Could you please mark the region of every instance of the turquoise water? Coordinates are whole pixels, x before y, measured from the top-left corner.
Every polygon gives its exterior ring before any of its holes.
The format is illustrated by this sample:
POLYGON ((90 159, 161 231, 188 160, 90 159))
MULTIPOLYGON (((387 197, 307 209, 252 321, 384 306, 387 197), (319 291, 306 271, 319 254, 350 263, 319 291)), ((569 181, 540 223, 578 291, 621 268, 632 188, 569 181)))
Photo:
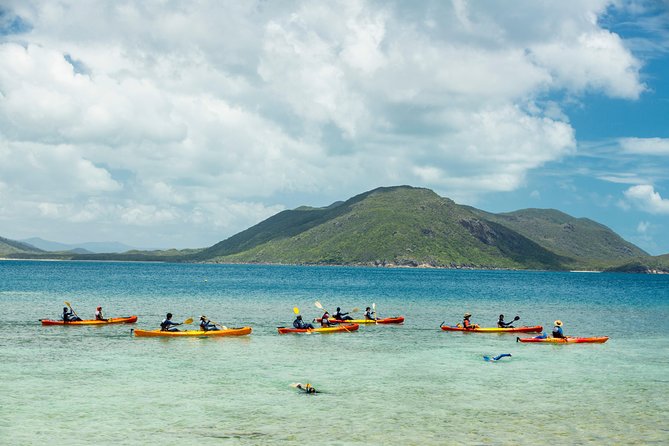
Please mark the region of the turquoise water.
POLYGON ((669 276, 535 272, 222 265, 184 265, 137 263, 0 261, 0 444, 283 444, 445 444, 459 442, 479 444, 669 444, 669 276), (168 310, 179 320, 204 314, 229 326, 252 325, 254 334, 243 338, 201 339, 134 339, 127 325, 95 327, 41 327, 38 318, 58 318, 66 299, 82 317, 91 318, 96 305, 102 305, 108 316, 139 315, 138 328, 155 328, 168 310), (584 336, 609 335, 609 343, 558 346, 516 344, 514 335, 448 333, 438 329, 441 322, 456 323, 467 310, 475 323, 493 327, 500 312, 530 325, 541 324, 549 331, 555 318, 564 321, 566 334, 584 336), (292 324, 294 305, 309 319, 319 315, 314 300, 332 309, 377 305, 380 316, 405 315, 403 326, 366 326, 354 333, 323 335, 277 335, 276 326, 292 324), (311 396, 300 394, 288 384, 309 381, 324 393, 311 396), (493 364, 482 361, 482 356, 509 352, 514 356, 493 364))

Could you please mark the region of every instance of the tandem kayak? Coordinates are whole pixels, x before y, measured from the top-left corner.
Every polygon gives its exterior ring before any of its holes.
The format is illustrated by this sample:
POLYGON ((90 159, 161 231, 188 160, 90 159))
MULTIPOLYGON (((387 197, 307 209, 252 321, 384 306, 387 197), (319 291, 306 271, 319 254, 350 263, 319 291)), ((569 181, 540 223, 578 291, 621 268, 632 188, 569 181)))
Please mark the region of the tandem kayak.
POLYGON ((473 332, 482 333, 540 333, 544 327, 540 326, 524 326, 511 328, 487 327, 483 327, 468 329, 463 328, 460 326, 451 326, 441 324, 441 329, 445 331, 473 332))
POLYGON ((239 328, 232 328, 226 329, 205 331, 199 330, 175 331, 147 330, 142 330, 138 329, 134 330, 134 335, 138 337, 214 337, 237 336, 242 336, 250 334, 252 331, 252 327, 243 327, 239 328))
POLYGON ((561 344, 584 343, 603 343, 607 342, 609 338, 607 336, 593 337, 573 337, 569 336, 564 338, 543 337, 521 338, 517 337, 517 342, 530 343, 542 343, 561 344))
POLYGON ((105 325, 109 324, 130 323, 134 323, 138 320, 138 316, 130 316, 126 317, 110 318, 106 320, 83 320, 79 321, 65 322, 62 320, 54 320, 44 319, 40 320, 43 326, 60 325, 105 325))
MULTIPOLYGON (((392 317, 375 320, 362 319, 356 320, 342 320, 330 319, 330 323, 347 324, 345 323, 352 324, 401 324, 405 321, 403 316, 395 316, 397 317, 392 317)), ((317 318, 315 322, 321 322, 321 318, 317 318)))
POLYGON ((278 327, 278 333, 281 334, 304 333, 319 333, 323 334, 327 333, 348 332, 355 331, 359 329, 359 324, 353 323, 355 324, 345 324, 328 327, 320 327, 312 329, 302 329, 283 327, 278 327))

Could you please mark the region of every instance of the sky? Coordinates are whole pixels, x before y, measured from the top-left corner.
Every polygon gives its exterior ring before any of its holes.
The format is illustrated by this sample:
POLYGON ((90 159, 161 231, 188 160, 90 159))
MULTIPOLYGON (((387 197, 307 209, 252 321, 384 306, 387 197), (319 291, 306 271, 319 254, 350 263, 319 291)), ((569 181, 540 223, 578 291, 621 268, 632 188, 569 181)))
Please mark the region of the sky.
POLYGON ((428 188, 445 197, 495 213, 527 208, 551 208, 600 222, 653 255, 669 253, 669 0, 639 1, 578 0, 404 1, 130 1, 3 0, 0 4, 0 236, 17 240, 34 237, 66 243, 117 241, 141 248, 194 248, 210 246, 283 210, 303 205, 324 206, 381 186, 406 185, 428 188))

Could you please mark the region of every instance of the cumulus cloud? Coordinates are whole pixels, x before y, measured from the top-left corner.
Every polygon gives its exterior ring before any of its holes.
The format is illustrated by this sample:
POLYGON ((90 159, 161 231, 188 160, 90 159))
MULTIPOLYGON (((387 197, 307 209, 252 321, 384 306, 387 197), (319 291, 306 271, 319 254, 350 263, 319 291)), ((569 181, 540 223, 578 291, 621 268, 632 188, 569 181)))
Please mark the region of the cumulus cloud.
POLYGON ((282 209, 288 197, 303 196, 325 201, 344 198, 380 185, 411 184, 433 188, 453 198, 472 198, 493 191, 511 191, 521 186, 530 170, 575 153, 575 133, 558 100, 546 100, 547 95, 594 93, 635 100, 646 88, 639 78, 640 64, 617 34, 603 28, 597 20, 613 4, 609 1, 547 2, 524 0, 509 8, 507 2, 438 2, 433 5, 368 1, 241 3, 209 1, 181 5, 135 2, 9 1, 7 23, 22 23, 0 37, 0 176, 1 192, 15 203, 0 209, 0 218, 25 209, 39 209, 43 217, 70 223, 105 222, 126 234, 149 234, 152 226, 160 244, 170 246, 180 228, 195 224, 199 231, 185 245, 212 243, 282 209))
POLYGON ((624 196, 635 206, 651 214, 669 214, 669 199, 665 199, 661 197, 660 193, 656 192, 652 185, 637 185, 632 187, 631 187, 624 192, 624 196))

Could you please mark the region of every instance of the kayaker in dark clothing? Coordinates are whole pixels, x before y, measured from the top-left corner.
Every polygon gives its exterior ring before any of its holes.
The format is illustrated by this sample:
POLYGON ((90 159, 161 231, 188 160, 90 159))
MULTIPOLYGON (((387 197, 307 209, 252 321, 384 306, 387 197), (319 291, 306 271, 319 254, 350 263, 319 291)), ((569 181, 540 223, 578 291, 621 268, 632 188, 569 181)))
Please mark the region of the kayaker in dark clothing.
POLYGON ((554 327, 552 333, 552 337, 555 338, 565 338, 562 327, 563 323, 559 320, 554 321, 554 327))
POLYGON ((512 324, 516 321, 520 319, 518 315, 513 320, 509 322, 505 322, 504 319, 504 315, 500 314, 497 324, 499 328, 514 328, 512 324))
POLYGON ((77 316, 72 309, 71 309, 67 307, 63 307, 63 314, 62 318, 64 322, 70 322, 81 321, 82 319, 77 316))
MULTIPOLYGON (((166 318, 160 323, 161 331, 167 331, 174 332, 181 331, 176 328, 172 328, 175 326, 181 325, 180 323, 176 323, 171 320, 172 316, 174 316, 170 313, 167 313, 166 318)), ((192 319, 189 320, 192 322, 192 319)))
POLYGON ((341 312, 341 311, 340 307, 337 307, 336 312, 332 317, 336 320, 353 320, 353 318, 349 316, 348 317, 349 312, 341 312))
POLYGON ((366 320, 376 320, 375 313, 376 312, 372 312, 370 307, 366 307, 365 313, 364 315, 366 320))
POLYGON ((199 325, 201 330, 204 331, 216 331, 220 329, 214 324, 205 317, 207 316, 202 315, 200 319, 200 321, 199 325))
POLYGON ((298 315, 293 323, 293 327, 299 329, 313 329, 314 327, 312 324, 306 323, 303 320, 301 315, 298 315))
POLYGON ((479 325, 475 324, 472 324, 470 320, 471 314, 469 313, 465 313, 463 318, 462 327, 466 329, 470 329, 479 328, 479 325))

